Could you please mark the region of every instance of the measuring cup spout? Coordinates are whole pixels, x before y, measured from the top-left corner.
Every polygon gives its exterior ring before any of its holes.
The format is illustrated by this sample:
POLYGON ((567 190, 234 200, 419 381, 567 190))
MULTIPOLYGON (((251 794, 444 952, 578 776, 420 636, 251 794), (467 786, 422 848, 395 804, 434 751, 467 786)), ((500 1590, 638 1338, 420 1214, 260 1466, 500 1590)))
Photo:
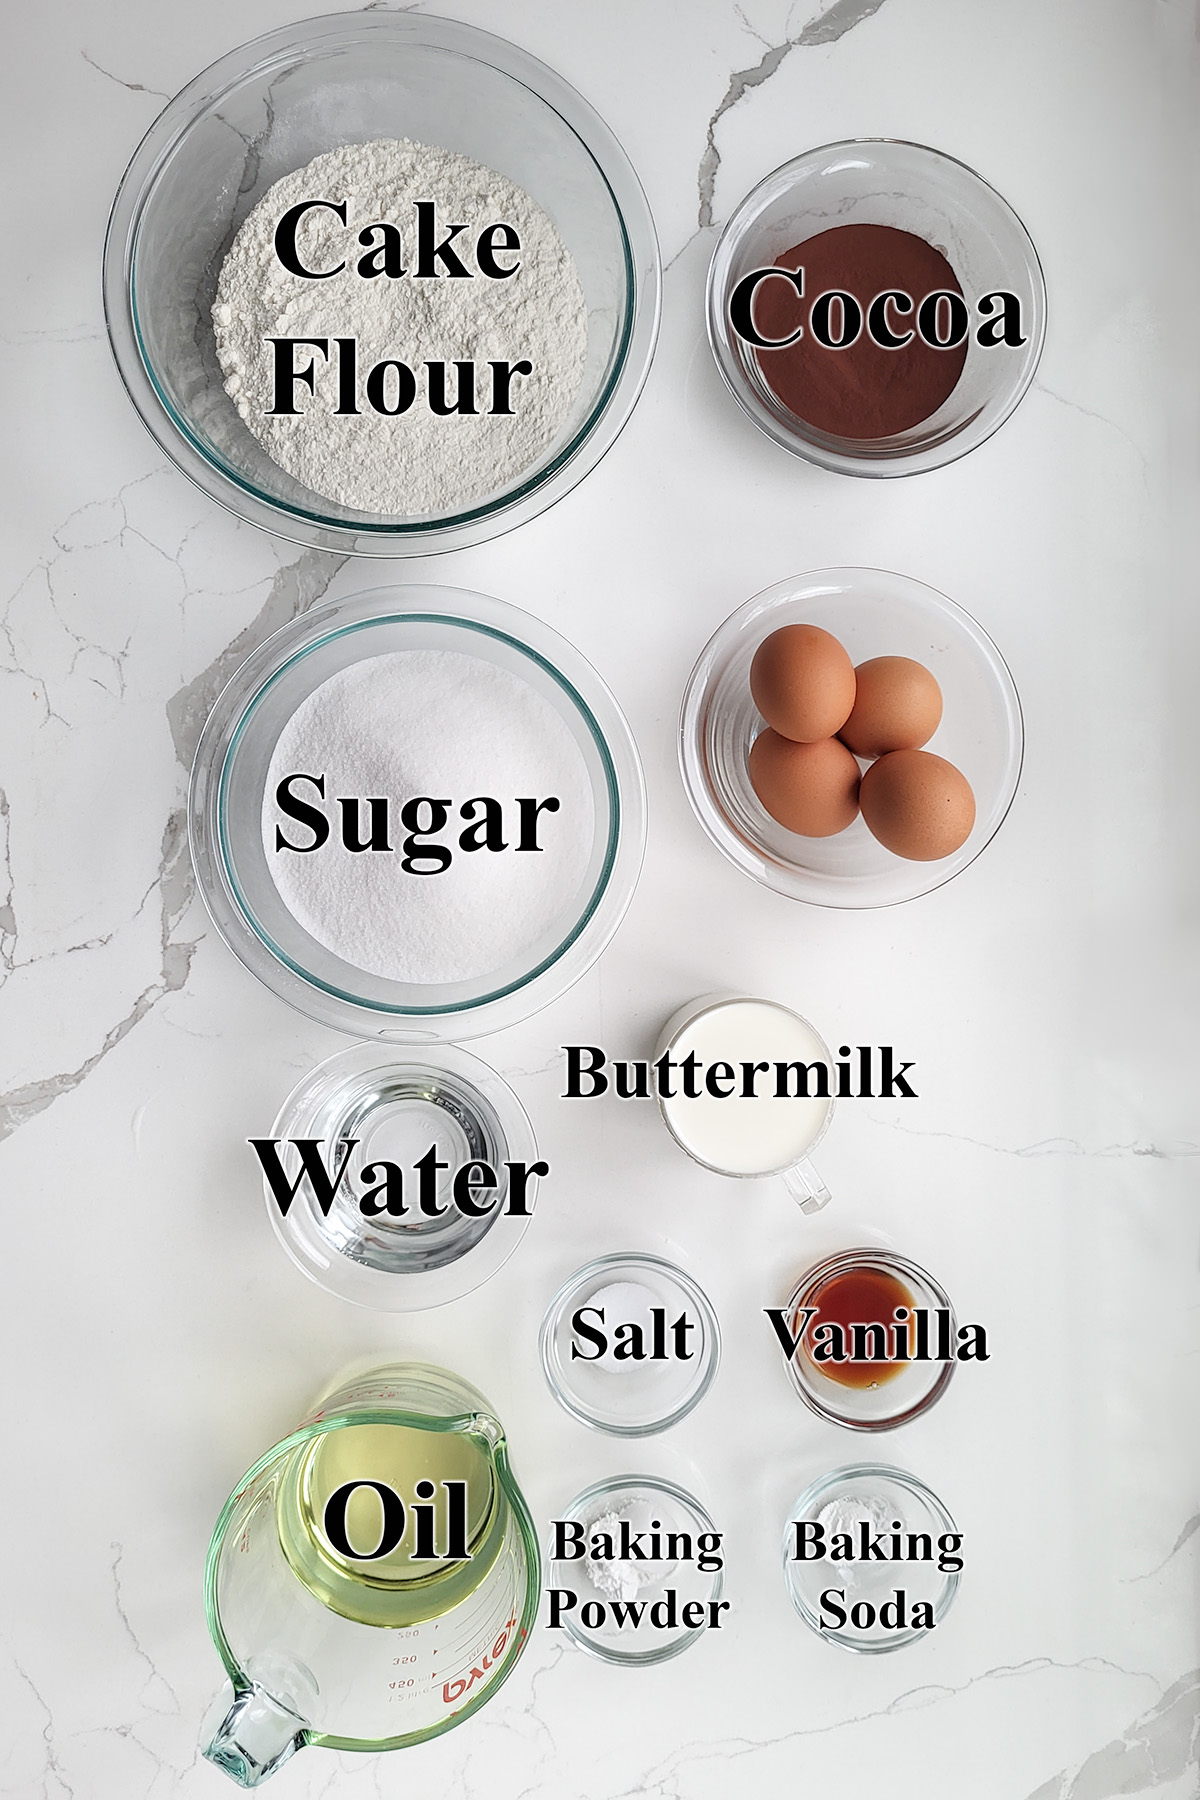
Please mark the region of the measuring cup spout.
POLYGON ((217 1704, 222 1714, 201 1752, 244 1789, 256 1788, 308 1742, 308 1728, 302 1718, 253 1680, 248 1685, 237 1688, 227 1681, 217 1704))
POLYGON ((504 1430, 499 1421, 486 1412, 478 1411, 471 1416, 471 1431, 486 1442, 490 1452, 494 1453, 504 1439, 504 1430))

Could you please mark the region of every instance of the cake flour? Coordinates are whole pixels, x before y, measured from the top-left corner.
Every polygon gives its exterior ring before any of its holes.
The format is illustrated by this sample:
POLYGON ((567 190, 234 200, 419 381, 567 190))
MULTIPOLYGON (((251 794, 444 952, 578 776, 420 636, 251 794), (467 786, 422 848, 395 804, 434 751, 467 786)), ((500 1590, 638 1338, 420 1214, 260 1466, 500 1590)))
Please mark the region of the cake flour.
POLYGON ((357 510, 393 516, 446 515, 470 508, 529 474, 571 419, 584 373, 587 344, 587 306, 574 261, 544 211, 517 185, 467 156, 405 140, 378 140, 331 150, 275 183, 242 224, 222 265, 213 310, 217 354, 231 400, 270 458, 316 494, 357 510), (361 414, 337 415, 338 383, 333 367, 314 349, 297 347, 295 367, 316 369, 315 393, 296 383, 298 416, 269 416, 274 390, 274 338, 356 338, 359 383, 376 362, 397 358, 420 376, 427 361, 474 361, 481 379, 492 360, 531 361, 533 373, 512 379, 510 415, 480 412, 442 416, 431 411, 422 387, 410 409, 395 416, 378 414, 360 398, 361 414), (360 229, 383 220, 399 225, 406 245, 413 235, 416 200, 435 200, 442 237, 452 223, 466 223, 456 245, 474 244, 484 227, 503 220, 519 234, 519 268, 508 278, 361 278, 355 271, 360 229), (275 228, 287 209, 312 198, 347 203, 347 225, 326 208, 310 210, 301 221, 298 240, 308 269, 347 267, 328 279, 306 279, 285 270, 274 249, 275 228))

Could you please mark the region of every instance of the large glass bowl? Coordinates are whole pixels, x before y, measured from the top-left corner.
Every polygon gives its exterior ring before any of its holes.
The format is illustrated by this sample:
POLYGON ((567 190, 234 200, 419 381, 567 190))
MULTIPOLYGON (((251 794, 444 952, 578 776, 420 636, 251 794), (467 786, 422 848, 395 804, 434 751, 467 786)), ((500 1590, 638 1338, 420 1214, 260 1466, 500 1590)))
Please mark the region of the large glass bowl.
POLYGON ((684 784, 695 812, 709 837, 738 868, 782 894, 817 905, 853 909, 877 907, 915 898, 942 885, 969 865, 995 836, 1014 799, 1023 759, 1023 724, 1016 688, 1001 654, 979 625, 948 598, 912 578, 880 570, 841 567, 797 576, 766 590, 735 611, 708 643, 689 678, 682 706, 679 753, 684 784), (936 676, 944 698, 943 720, 925 748, 957 766, 973 788, 976 804, 975 827, 958 851, 937 861, 905 861, 883 847, 860 817, 831 838, 811 838, 791 833, 768 815, 749 784, 748 751, 763 724, 750 694, 749 671, 757 647, 776 629, 799 621, 822 626, 841 642, 855 665, 878 656, 899 655, 920 662, 936 676))
POLYGON ((580 482, 612 444, 632 410, 649 369, 659 322, 660 262, 652 218, 636 175, 615 138, 582 97, 544 65, 503 40, 460 23, 404 12, 362 11, 327 15, 281 28, 231 52, 196 77, 165 108, 134 154, 114 201, 104 255, 105 309, 117 367, 139 415, 166 454, 210 497, 255 525, 299 543, 380 557, 430 553, 479 542, 532 518, 580 482), (563 430, 517 482, 452 515, 395 517, 355 510, 318 496, 273 462, 247 428, 224 389, 210 315, 222 261, 243 221, 273 183, 324 152, 346 144, 401 137, 461 153, 494 169, 526 191, 546 212, 575 261, 588 309, 588 360, 579 393, 563 430))
POLYGON ((532 1014, 563 992, 592 965, 616 930, 637 885, 645 840, 645 797, 640 763, 632 734, 614 699, 587 661, 554 631, 515 608, 468 591, 414 584, 380 589, 322 606, 283 627, 247 658, 217 698, 197 748, 189 799, 189 835, 199 888, 215 925, 233 952, 267 987, 312 1019, 357 1036, 412 1042, 457 1041, 501 1029, 532 1014), (273 752, 283 727, 309 695, 330 677, 362 660, 404 650, 456 651, 488 662, 530 685, 559 715, 573 736, 586 768, 594 815, 590 858, 583 878, 567 905, 537 941, 512 964, 469 981, 425 983, 393 981, 349 964, 309 934, 282 901, 263 848, 261 803, 273 752))
POLYGON ((1019 218, 997 192, 969 167, 936 150, 906 141, 865 139, 832 143, 809 151, 766 176, 742 202, 722 232, 710 266, 707 291, 708 334, 717 365, 734 398, 758 427, 783 448, 833 471, 880 478, 917 473, 947 464, 985 441, 1011 413, 1031 383, 1041 354, 1046 324, 1045 283, 1036 251, 1019 218), (934 414, 903 432, 872 440, 840 437, 814 427, 793 413, 768 386, 753 350, 730 327, 729 301, 738 283, 751 271, 769 266, 793 246, 837 225, 885 225, 921 237, 942 251, 955 272, 968 303, 998 289, 1014 292, 1020 300, 1026 341, 983 348, 976 341, 974 307, 965 365, 955 388, 934 414))

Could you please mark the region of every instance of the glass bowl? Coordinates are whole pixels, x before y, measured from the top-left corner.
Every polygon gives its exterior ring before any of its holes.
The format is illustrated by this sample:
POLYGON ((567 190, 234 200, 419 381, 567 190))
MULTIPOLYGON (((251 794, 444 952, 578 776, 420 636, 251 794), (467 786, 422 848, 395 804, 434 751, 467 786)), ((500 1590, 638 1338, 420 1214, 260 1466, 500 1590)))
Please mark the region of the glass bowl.
POLYGON ((545 66, 506 41, 460 23, 405 12, 363 11, 327 15, 283 27, 229 53, 195 78, 169 103, 139 145, 116 194, 104 252, 105 309, 116 364, 134 406, 161 448, 205 493, 241 518, 292 541, 335 551, 382 556, 425 554, 484 541, 535 516, 575 486, 609 449, 632 410, 648 372, 657 332, 661 278, 655 230, 641 186, 616 139, 581 96, 545 66), (563 430, 516 483, 453 515, 393 517, 356 510, 319 497, 274 463, 247 429, 223 386, 210 314, 222 260, 247 214, 277 180, 337 146, 401 136, 455 151, 493 168, 530 194, 549 216, 576 263, 588 307, 588 360, 579 393, 563 430))
POLYGON ((596 1563, 601 1581, 595 1580, 586 1558, 556 1558, 553 1537, 548 1547, 549 1587, 574 1594, 577 1605, 563 1615, 562 1626, 573 1642, 600 1660, 629 1667, 648 1666, 666 1661, 689 1647, 705 1632, 712 1602, 719 1601, 723 1591, 723 1567, 701 1571, 697 1539, 705 1533, 717 1539, 716 1555, 723 1561, 720 1538, 709 1514, 693 1496, 671 1482, 647 1475, 618 1475, 587 1488, 573 1500, 561 1518, 581 1524, 587 1533, 613 1529, 604 1521, 628 1517, 631 1532, 658 1529, 666 1533, 688 1534, 692 1558, 596 1563), (614 1602, 642 1601, 649 1608, 664 1598, 668 1586, 675 1591, 677 1614, 690 1603, 702 1605, 706 1624, 628 1627, 614 1624, 614 1602), (597 1609, 595 1625, 584 1616, 590 1607, 597 1609))
POLYGON ((566 990, 594 963, 618 927, 638 881, 645 839, 644 786, 636 746, 620 708, 589 663, 553 630, 509 605, 468 591, 415 584, 381 589, 321 606, 284 626, 248 657, 218 696, 197 747, 189 797, 189 838, 200 891, 216 928, 234 953, 268 988, 312 1019, 353 1035, 409 1042, 456 1040, 490 1033, 529 1016, 566 990), (284 903, 263 848, 263 797, 275 744, 296 709, 330 677, 362 661, 404 650, 458 651, 524 681, 565 723, 581 755, 592 804, 593 824, 589 860, 579 887, 548 929, 514 961, 468 981, 399 982, 354 966, 311 935, 284 903))
POLYGON ((507 1162, 535 1163, 538 1149, 528 1117, 509 1085, 483 1061, 451 1045, 403 1055, 382 1045, 364 1044, 341 1050, 309 1072, 286 1099, 270 1131, 287 1184, 300 1183, 285 1213, 264 1174, 264 1197, 273 1230, 292 1261, 319 1286, 357 1304, 388 1311, 417 1311, 462 1298, 487 1281, 512 1256, 528 1225, 537 1194, 537 1174, 529 1176, 519 1211, 510 1211, 511 1183, 507 1162), (453 1205, 452 1184, 457 1170, 481 1160, 498 1176, 492 1206, 474 1217, 453 1205), (386 1159, 402 1169, 404 1213, 362 1214, 361 1193, 382 1179, 377 1164, 386 1159), (293 1141, 318 1140, 326 1167, 341 1177, 328 1207, 322 1209, 293 1141), (437 1177, 431 1212, 419 1207, 415 1161, 432 1147, 446 1167, 437 1177))
POLYGON ((939 1561, 961 1558, 961 1536, 953 1519, 939 1498, 915 1476, 896 1468, 877 1464, 858 1464, 837 1469, 811 1484, 792 1507, 784 1532, 782 1550, 785 1584, 794 1607, 806 1624, 823 1639, 858 1654, 881 1654, 905 1647, 927 1635, 928 1627, 911 1623, 894 1629, 881 1624, 881 1610, 899 1588, 904 1590, 909 1610, 916 1601, 930 1604, 937 1629, 951 1605, 958 1589, 960 1569, 939 1569, 939 1561), (839 1532, 856 1536, 863 1521, 871 1532, 891 1536, 894 1523, 900 1526, 903 1549, 908 1549, 908 1534, 924 1534, 929 1538, 930 1560, 868 1561, 795 1560, 796 1523, 820 1521, 828 1537, 839 1532), (823 1626, 822 1594, 830 1589, 845 1593, 838 1605, 848 1616, 842 1625, 831 1611, 823 1626), (943 1533, 959 1540, 957 1544, 938 1545, 943 1533), (871 1621, 866 1610, 853 1617, 860 1604, 876 1617, 871 1621))
MULTIPOLYGON (((946 1390, 957 1364, 953 1357, 949 1362, 910 1360, 878 1385, 855 1387, 833 1379, 824 1371, 827 1365, 812 1360, 804 1340, 786 1364, 793 1386, 807 1406, 821 1418, 857 1431, 883 1431, 909 1422, 932 1407, 946 1390)), ((784 1310, 793 1333, 797 1317, 830 1282, 855 1270, 895 1277, 910 1294, 910 1307, 926 1309, 930 1314, 941 1308, 949 1314, 949 1342, 956 1348, 956 1323, 952 1305, 941 1287, 920 1266, 886 1249, 861 1247, 829 1257, 807 1271, 790 1295, 784 1310)), ((915 1324, 908 1320, 909 1349, 915 1349, 915 1324)), ((931 1318, 929 1326, 931 1343, 936 1344, 936 1322, 931 1318)), ((819 1311, 810 1324, 813 1330, 821 1323, 819 1311)), ((893 1322, 890 1317, 877 1321, 888 1328, 893 1322)), ((854 1322, 874 1323, 873 1317, 854 1322)))
POLYGON ((1046 333, 1045 282, 1034 246, 1019 219, 998 193, 970 168, 941 152, 902 140, 864 139, 833 143, 809 151, 766 176, 739 205, 720 237, 709 270, 706 304, 709 339, 720 373, 742 409, 776 444, 830 470, 853 475, 881 477, 918 473, 950 463, 987 439, 1012 412, 1033 379, 1046 333), (786 407, 765 382, 754 350, 730 327, 729 302, 736 285, 751 271, 773 265, 785 251, 829 228, 853 224, 887 225, 923 238, 942 251, 957 275, 972 318, 965 365, 954 390, 934 414, 905 431, 877 439, 841 438, 808 424, 786 407), (1020 298, 1025 343, 981 348, 976 341, 973 299, 1004 288, 1020 298))
POLYGON ((691 1412, 711 1386, 720 1360, 720 1333, 716 1314, 701 1288, 672 1263, 650 1254, 611 1254, 588 1263, 566 1281, 550 1303, 540 1331, 540 1353, 544 1374, 555 1398, 576 1420, 616 1437, 635 1438, 667 1430, 691 1412), (685 1313, 693 1330, 682 1338, 688 1356, 660 1361, 616 1356, 613 1339, 619 1324, 638 1324, 642 1349, 653 1348, 653 1321, 640 1295, 612 1296, 613 1303, 630 1300, 624 1317, 617 1319, 605 1302, 605 1321, 588 1321, 590 1329, 602 1331, 608 1341, 606 1350, 586 1335, 580 1341, 572 1324, 572 1315, 606 1291, 626 1285, 651 1293, 653 1306, 665 1309, 665 1340, 675 1322, 685 1313))
POLYGON ((909 900, 938 888, 973 862, 998 831, 1014 799, 1023 758, 1023 724, 1015 683, 997 648, 978 624, 948 598, 909 577, 878 570, 840 567, 793 577, 764 591, 734 612, 708 642, 689 679, 682 704, 679 754, 684 785, 701 825, 723 854, 751 877, 791 898, 840 909, 872 908, 909 900), (855 665, 881 655, 901 655, 922 663, 934 674, 943 692, 942 724, 925 747, 958 767, 975 791, 976 819, 971 834, 956 853, 934 862, 906 861, 892 854, 870 833, 861 816, 839 834, 825 838, 800 837, 776 823, 762 807, 750 784, 747 755, 763 723, 750 695, 749 670, 758 645, 779 627, 800 621, 822 626, 840 640, 855 665))

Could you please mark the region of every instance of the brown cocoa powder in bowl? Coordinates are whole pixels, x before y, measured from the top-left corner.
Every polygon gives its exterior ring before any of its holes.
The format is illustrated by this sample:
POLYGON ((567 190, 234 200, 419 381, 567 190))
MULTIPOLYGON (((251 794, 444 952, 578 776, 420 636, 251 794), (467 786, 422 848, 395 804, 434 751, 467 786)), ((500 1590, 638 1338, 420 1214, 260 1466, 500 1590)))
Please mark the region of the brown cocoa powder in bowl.
POLYGON ((892 436, 925 421, 942 406, 957 384, 967 357, 966 342, 945 350, 931 347, 915 332, 916 310, 927 295, 943 290, 961 296, 962 290, 951 264, 935 247, 913 233, 874 224, 837 226, 793 246, 776 259, 776 267, 804 270, 804 298, 784 279, 763 280, 754 298, 754 319, 761 336, 782 339, 803 325, 803 336, 783 349, 755 351, 765 383, 788 410, 811 427, 838 438, 867 440, 892 436), (821 294, 839 290, 853 294, 865 317, 872 300, 892 288, 912 297, 913 313, 902 315, 889 308, 890 322, 897 335, 914 328, 913 341, 898 350, 873 342, 864 323, 858 339, 844 348, 827 348, 815 338, 808 323, 810 309, 821 294))

